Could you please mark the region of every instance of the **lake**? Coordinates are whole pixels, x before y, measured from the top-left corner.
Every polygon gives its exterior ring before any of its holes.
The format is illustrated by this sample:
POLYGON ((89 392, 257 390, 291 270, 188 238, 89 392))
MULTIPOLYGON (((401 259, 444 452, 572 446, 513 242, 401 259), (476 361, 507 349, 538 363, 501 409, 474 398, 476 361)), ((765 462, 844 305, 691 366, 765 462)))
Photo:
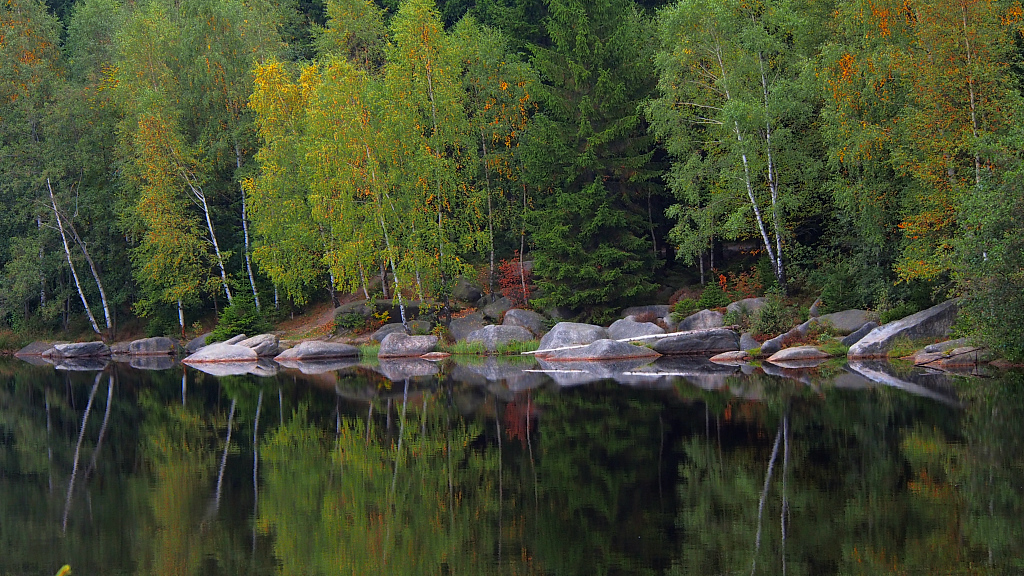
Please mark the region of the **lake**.
POLYGON ((268 363, 245 374, 212 375, 171 364, 144 371, 123 363, 63 370, 0 358, 0 575, 53 575, 66 563, 76 575, 205 575, 466 574, 470 575, 895 574, 1019 574, 1024 568, 1024 378, 1013 371, 968 378, 931 374, 903 365, 829 363, 813 370, 716 367, 701 361, 669 359, 652 366, 549 366, 527 359, 468 358, 437 364, 414 362, 299 366, 287 370, 268 363))

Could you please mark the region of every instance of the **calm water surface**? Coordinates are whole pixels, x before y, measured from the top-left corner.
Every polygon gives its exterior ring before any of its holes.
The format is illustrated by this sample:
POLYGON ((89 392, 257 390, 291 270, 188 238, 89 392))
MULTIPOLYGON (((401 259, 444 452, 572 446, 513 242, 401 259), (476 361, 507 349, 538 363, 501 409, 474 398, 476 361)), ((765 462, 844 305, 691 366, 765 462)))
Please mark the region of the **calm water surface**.
POLYGON ((876 364, 853 372, 839 364, 806 371, 771 368, 741 371, 676 360, 652 367, 555 367, 559 372, 523 372, 547 368, 533 363, 502 364, 493 360, 437 365, 412 362, 368 366, 324 365, 285 369, 263 364, 249 374, 216 376, 176 366, 146 371, 123 364, 68 370, 0 359, 0 575, 52 575, 65 563, 78 575, 579 574, 793 574, 1018 574, 1024 572, 1024 377, 1018 374, 954 380, 876 364))

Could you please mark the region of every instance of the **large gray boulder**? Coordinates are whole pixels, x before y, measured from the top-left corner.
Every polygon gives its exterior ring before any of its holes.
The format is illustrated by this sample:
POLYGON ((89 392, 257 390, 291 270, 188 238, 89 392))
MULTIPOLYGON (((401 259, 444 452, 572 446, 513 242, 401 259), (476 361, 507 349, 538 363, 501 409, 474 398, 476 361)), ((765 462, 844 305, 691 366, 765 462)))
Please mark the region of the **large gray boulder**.
POLYGON ((508 311, 513 307, 512 301, 506 297, 502 297, 487 305, 481 310, 484 316, 492 320, 497 321, 508 311))
POLYGON ((421 356, 434 350, 438 342, 437 336, 411 336, 407 335, 403 332, 394 332, 384 337, 378 352, 378 358, 392 358, 415 357, 421 356))
POLYGON ((451 319, 448 328, 450 335, 457 341, 463 341, 471 333, 484 327, 486 324, 483 314, 479 312, 475 312, 460 318, 451 319))
POLYGON ((722 328, 692 331, 665 337, 655 343, 653 349, 660 354, 669 355, 700 355, 711 356, 719 353, 739 350, 739 335, 734 331, 722 328))
POLYGON ((671 307, 668 305, 648 305, 646 306, 635 306, 626 308, 622 312, 622 317, 627 318, 633 316, 635 321, 636 317, 642 317, 644 316, 656 318, 663 318, 667 316, 671 313, 671 307))
POLYGON ((465 277, 459 277, 456 281, 452 289, 452 297, 458 301, 470 303, 475 302, 480 299, 483 293, 481 289, 465 277))
POLYGON ((290 349, 286 350, 275 357, 275 361, 290 361, 294 362, 359 357, 359 349, 354 346, 342 343, 315 341, 304 341, 290 349))
POLYGON ((376 342, 382 342, 387 335, 394 333, 406 333, 406 327, 401 323, 389 323, 382 326, 371 335, 371 339, 376 342))
POLYGON ((856 343, 873 330, 879 326, 876 322, 871 321, 866 323, 854 332, 846 336, 841 340, 841 344, 848 347, 852 347, 856 343))
POLYGON ((93 342, 73 343, 56 344, 50 349, 44 352, 41 356, 53 358, 92 358, 110 356, 111 354, 109 347, 104 343, 100 341, 93 342))
POLYGON ((545 356, 545 360, 550 362, 557 361, 588 361, 634 359, 647 358, 654 359, 662 355, 649 348, 609 339, 601 339, 583 347, 553 352, 545 356))
POLYGON ((191 354, 206 346, 206 339, 211 335, 211 331, 206 333, 198 336, 187 343, 184 348, 187 354, 191 354))
POLYGON ((812 360, 828 358, 831 356, 814 346, 796 346, 781 350, 771 355, 767 360, 774 363, 783 362, 789 362, 803 360, 812 360))
POLYGON ((761 347, 761 343, 754 339, 751 333, 745 332, 740 335, 740 350, 749 350, 756 349, 761 347))
POLYGON ((251 348, 234 344, 216 343, 207 346, 181 361, 186 364, 219 363, 246 363, 255 362, 258 358, 257 353, 251 348))
POLYGON ((947 337, 956 320, 959 309, 959 300, 953 299, 899 320, 877 327, 849 349, 848 358, 862 358, 885 357, 897 338, 919 339, 947 337))
POLYGON ((959 338, 957 339, 950 340, 928 345, 923 348, 923 353, 943 353, 957 348, 969 346, 969 338, 959 338))
POLYGON ((173 339, 165 337, 156 337, 132 341, 128 347, 128 354, 135 356, 140 356, 159 355, 172 356, 176 354, 180 347, 177 341, 173 339))
POLYGON ((726 306, 727 312, 753 314, 760 310, 766 303, 767 299, 763 297, 759 297, 757 298, 749 298, 743 299, 733 302, 726 306))
POLYGON ((535 336, 528 330, 520 326, 492 325, 484 327, 469 334, 464 341, 469 342, 481 342, 487 352, 495 352, 500 345, 505 345, 513 341, 525 342, 533 340, 535 336))
POLYGON ((701 330, 723 327, 723 316, 720 312, 709 310, 702 310, 691 315, 680 321, 677 327, 677 331, 684 331, 701 330))
POLYGON ((661 334, 665 333, 664 329, 651 322, 635 322, 631 316, 626 318, 615 321, 607 330, 610 338, 614 340, 661 334))
POLYGON ((872 314, 865 310, 847 310, 839 312, 831 313, 817 317, 816 322, 829 324, 834 328, 837 333, 845 335, 850 334, 856 331, 866 324, 871 321, 872 314))
POLYGON ((334 315, 336 321, 340 321, 343 317, 354 314, 360 316, 365 319, 371 317, 373 313, 373 309, 369 305, 368 301, 363 299, 347 303, 335 308, 334 315))
POLYGON ((237 345, 247 347, 253 349, 259 357, 272 357, 280 353, 279 339, 277 335, 271 334, 261 334, 238 342, 237 345))
POLYGON ((559 322, 541 340, 538 350, 545 350, 577 345, 585 345, 601 339, 605 339, 609 337, 607 330, 602 327, 588 324, 567 322, 559 322))
POLYGON ((507 311, 504 316, 503 325, 508 326, 518 326, 527 329, 535 336, 540 337, 546 330, 545 319, 543 315, 533 311, 513 308, 507 311))
POLYGON ((224 344, 234 345, 248 338, 245 334, 238 334, 222 342, 224 344))

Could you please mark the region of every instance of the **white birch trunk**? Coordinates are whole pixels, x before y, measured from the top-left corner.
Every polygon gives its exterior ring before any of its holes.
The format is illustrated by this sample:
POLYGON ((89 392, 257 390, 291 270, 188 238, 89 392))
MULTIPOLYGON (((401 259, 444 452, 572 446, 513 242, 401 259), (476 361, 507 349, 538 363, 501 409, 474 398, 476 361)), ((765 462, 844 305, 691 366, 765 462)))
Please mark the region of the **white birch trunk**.
MULTIPOLYGON (((258 293, 255 285, 251 262, 250 245, 247 221, 246 200, 246 196, 244 188, 240 188, 242 200, 242 222, 244 242, 244 254, 247 272, 251 287, 256 309, 260 310, 260 303, 258 293)), ((235 145, 236 165, 236 169, 241 169, 241 157, 238 145, 235 145)))
POLYGON ((209 207, 205 195, 203 191, 183 167, 179 167, 179 173, 191 192, 194 201, 203 211, 208 230, 218 264, 223 287, 229 305, 232 305, 232 295, 227 280, 226 273, 226 269, 213 226, 209 207))
POLYGON ((50 184, 49 178, 47 178, 47 185, 49 192, 52 207, 68 263, 80 298, 92 328, 97 335, 101 334, 101 332, 95 318, 91 311, 86 297, 80 283, 78 275, 73 263, 71 254, 64 229, 62 220, 60 216, 50 184))

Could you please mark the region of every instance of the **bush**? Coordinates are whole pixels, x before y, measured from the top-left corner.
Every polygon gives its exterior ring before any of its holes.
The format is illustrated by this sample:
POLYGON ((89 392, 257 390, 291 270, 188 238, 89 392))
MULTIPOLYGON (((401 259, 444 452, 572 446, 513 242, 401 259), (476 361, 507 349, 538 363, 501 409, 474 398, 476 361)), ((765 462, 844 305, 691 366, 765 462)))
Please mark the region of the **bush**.
POLYGON ((232 304, 225 308, 220 315, 217 325, 206 341, 211 342, 223 341, 239 334, 244 334, 252 336, 268 332, 272 329, 272 325, 267 321, 256 307, 251 294, 239 293, 234 296, 232 304))
POLYGON ((338 320, 338 326, 345 330, 354 331, 365 328, 367 321, 363 315, 354 312, 342 315, 338 320))
POLYGON ((728 305, 731 301, 728 295, 724 292, 719 284, 714 282, 708 283, 697 302, 697 310, 720 308, 728 305))
POLYGON ((890 309, 881 311, 879 317, 880 324, 885 324, 895 320, 898 320, 915 313, 920 310, 917 305, 911 302, 901 302, 890 309))
POLYGON ((765 304, 759 311, 752 325, 752 330, 755 335, 776 335, 787 331, 790 327, 791 322, 788 314, 785 308, 781 295, 776 292, 772 292, 767 295, 765 304))
POLYGON ((679 320, 686 317, 698 310, 698 302, 690 298, 683 298, 678 300, 674 306, 672 314, 675 320, 679 320))

